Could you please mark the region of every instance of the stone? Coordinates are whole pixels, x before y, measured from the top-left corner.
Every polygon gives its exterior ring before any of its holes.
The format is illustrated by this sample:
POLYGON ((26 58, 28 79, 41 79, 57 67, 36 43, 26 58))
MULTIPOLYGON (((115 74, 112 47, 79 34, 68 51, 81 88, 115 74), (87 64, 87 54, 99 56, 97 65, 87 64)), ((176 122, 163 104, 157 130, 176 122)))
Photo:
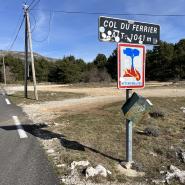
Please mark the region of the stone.
POLYGON ((129 162, 123 161, 119 164, 126 169, 130 169, 138 171, 141 171, 139 172, 143 171, 143 165, 141 163, 132 161, 129 162))
POLYGON ((97 175, 100 175, 104 177, 107 177, 108 173, 109 175, 113 174, 108 170, 106 170, 102 165, 98 165, 94 168, 92 167, 88 167, 86 170, 86 178, 93 177, 97 175))
POLYGON ((181 142, 185 144, 185 139, 180 139, 181 142))
POLYGON ((185 152, 181 152, 181 158, 183 163, 185 163, 185 152))
POLYGON ((67 179, 63 178, 61 180, 64 184, 66 180, 67 179))
POLYGON ((76 162, 78 161, 73 161, 71 164, 71 170, 75 169, 76 166, 81 166, 85 167, 89 165, 90 165, 89 161, 80 161, 76 162))
POLYGON ((185 171, 182 171, 176 167, 172 165, 170 167, 170 171, 172 172, 167 172, 166 177, 166 181, 169 185, 170 181, 170 180, 174 179, 178 179, 180 182, 180 183, 184 184, 185 182, 185 171))
POLYGON ((157 185, 160 185, 165 183, 165 180, 161 179, 163 180, 159 179, 153 179, 152 182, 153 183, 157 185))
POLYGON ((118 164, 116 167, 117 171, 118 171, 122 174, 129 177, 142 177, 146 174, 143 172, 139 172, 133 169, 129 168, 128 169, 124 168, 121 164, 118 164))
POLYGON ((180 110, 182 110, 183 113, 185 113, 185 107, 181 107, 180 110))
POLYGON ((55 152, 53 149, 50 149, 46 151, 48 152, 46 153, 51 154, 55 152))
POLYGON ((102 165, 97 165, 95 169, 96 169, 97 173, 102 176, 107 177, 107 174, 111 174, 111 172, 110 171, 105 169, 102 165))
POLYGON ((84 174, 86 174, 86 178, 93 177, 98 174, 96 172, 96 171, 93 167, 89 167, 86 169, 86 173, 84 174))
POLYGON ((181 149, 177 149, 176 153, 176 157, 180 159, 181 161, 181 162, 185 163, 185 151, 180 148, 181 149))
POLYGON ((55 166, 59 167, 57 168, 66 167, 66 164, 59 164, 55 166))
POLYGON ((71 173, 67 175, 63 176, 61 176, 61 180, 64 184, 69 185, 76 185, 81 184, 79 185, 84 185, 83 180, 82 182, 77 169, 73 169, 75 170, 71 170, 71 173))
POLYGON ((52 96, 56 95, 56 93, 51 93, 51 97, 52 96))
POLYGON ((129 162, 123 162, 125 161, 121 162, 121 166, 125 168, 126 169, 131 169, 133 161, 129 162))
POLYGON ((148 153, 154 157, 157 157, 157 154, 151 151, 148 153))

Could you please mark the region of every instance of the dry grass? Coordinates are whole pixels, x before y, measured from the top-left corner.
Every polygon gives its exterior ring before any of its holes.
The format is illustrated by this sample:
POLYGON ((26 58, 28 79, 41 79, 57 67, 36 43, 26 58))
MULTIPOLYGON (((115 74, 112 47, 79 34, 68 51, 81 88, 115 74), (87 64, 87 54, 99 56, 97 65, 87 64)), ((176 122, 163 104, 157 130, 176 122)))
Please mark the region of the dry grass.
POLYGON ((15 103, 16 104, 28 104, 39 103, 47 101, 61 101, 65 99, 80 98, 85 96, 85 94, 81 93, 63 92, 56 92, 42 91, 38 91, 39 99, 37 102, 35 99, 34 92, 32 91, 28 91, 28 99, 24 98, 24 93, 23 91, 19 91, 12 94, 8 95, 11 101, 15 103))
MULTIPOLYGON (((88 108, 88 107, 82 112, 74 111, 71 113, 68 111, 54 121, 57 125, 46 128, 47 133, 53 136, 50 138, 56 138, 54 133, 58 133, 56 137, 60 141, 55 145, 56 150, 60 156, 58 163, 65 163, 68 167, 72 161, 87 160, 93 165, 101 164, 111 171, 112 175, 108 177, 108 181, 129 182, 133 182, 144 181, 148 178, 150 183, 152 179, 161 178, 160 171, 167 171, 168 166, 172 164, 176 166, 181 170, 185 170, 185 166, 176 156, 179 147, 185 149, 184 144, 182 140, 185 139, 185 115, 179 107, 185 107, 185 97, 170 97, 168 98, 149 98, 154 105, 152 112, 162 112, 164 116, 155 117, 145 117, 141 123, 134 125, 133 134, 133 157, 134 161, 141 163, 146 174, 145 178, 129 178, 119 174, 116 170, 116 165, 121 161, 125 159, 125 124, 124 117, 121 111, 122 103, 113 103, 103 106, 88 108), (160 133, 158 137, 147 136, 137 131, 143 131, 148 127, 153 127, 159 129, 160 133), (158 155, 156 157, 150 154, 152 152, 158 155)), ((82 93, 78 94, 71 92, 42 92, 42 96, 40 102, 44 101, 61 100, 69 98, 79 98, 86 95, 82 93)), ((19 92, 18 94, 10 96, 11 100, 17 104, 24 103, 35 103, 36 101, 31 99, 26 101, 23 97, 23 93, 19 92)), ((64 167, 58 169, 59 176, 61 176, 69 173, 68 168, 64 167)), ((99 182, 104 182, 106 179, 96 178, 92 181, 99 182)), ((156 89, 148 89, 145 91, 152 93, 156 89)), ((159 95, 166 96, 166 94, 159 92, 159 95)), ((33 93, 28 96, 33 98, 33 93)), ((37 136, 44 140, 45 137, 37 136)), ((172 92, 173 96, 176 96, 175 92, 172 92)), ((178 182, 173 182, 174 185, 178 182)))
MULTIPOLYGON (((61 145, 57 147, 61 157, 60 162, 69 165, 72 161, 89 160, 94 165, 101 164, 114 173, 108 180, 117 180, 121 182, 136 181, 142 181, 142 178, 130 178, 122 176, 117 172, 115 167, 120 161, 125 159, 125 124, 123 116, 120 110, 122 103, 113 103, 115 104, 110 104, 98 109, 82 113, 84 114, 67 115, 57 118, 56 122, 60 124, 67 122, 70 123, 64 128, 57 127, 57 129, 63 136, 61 140, 61 145)), ((145 179, 152 179, 161 177, 160 173, 161 169, 166 171, 168 166, 172 164, 185 171, 185 166, 176 157, 175 151, 179 148, 185 148, 182 139, 185 139, 185 115, 180 109, 185 103, 185 98, 151 98, 151 100, 155 106, 153 111, 157 109, 162 111, 164 114, 164 118, 151 118, 147 117, 140 123, 134 126, 133 143, 133 157, 135 161, 140 163, 143 165, 143 169, 146 173, 145 179), (145 128, 150 126, 157 127, 160 131, 160 137, 150 137, 142 134, 138 134, 137 130, 144 130, 145 128), (151 156, 150 152, 156 153, 157 157, 151 156)), ((64 174, 66 170, 62 170, 61 173, 64 174)))

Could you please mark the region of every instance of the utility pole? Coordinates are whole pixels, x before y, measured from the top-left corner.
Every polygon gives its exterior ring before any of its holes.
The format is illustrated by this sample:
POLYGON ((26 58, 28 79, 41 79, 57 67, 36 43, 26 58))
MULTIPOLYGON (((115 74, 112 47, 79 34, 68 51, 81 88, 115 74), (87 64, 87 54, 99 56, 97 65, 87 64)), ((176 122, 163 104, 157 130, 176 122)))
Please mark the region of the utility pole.
POLYGON ((28 36, 27 25, 26 12, 27 10, 25 9, 29 8, 25 5, 24 4, 24 8, 25 24, 25 68, 24 72, 25 70, 24 77, 24 97, 27 98, 28 98, 28 89, 27 91, 28 87, 27 89, 28 83, 27 85, 28 73, 28 36))
POLYGON ((4 81, 4 85, 6 85, 6 69, 5 65, 4 56, 3 57, 3 69, 4 81))
MULTIPOLYGON (((29 7, 28 5, 24 5, 25 14, 26 30, 27 37, 26 38, 27 42, 26 40, 25 43, 28 42, 29 42, 29 48, 31 57, 32 73, 33 79, 34 89, 35 99, 38 100, 37 86, 36 81, 35 69, 34 60, 33 52, 32 47, 32 40, 31 33, 30 24, 29 11, 29 7)), ((26 79, 28 76, 28 64, 28 60, 27 60, 26 69, 25 69, 27 72, 25 72, 26 74, 26 79)))

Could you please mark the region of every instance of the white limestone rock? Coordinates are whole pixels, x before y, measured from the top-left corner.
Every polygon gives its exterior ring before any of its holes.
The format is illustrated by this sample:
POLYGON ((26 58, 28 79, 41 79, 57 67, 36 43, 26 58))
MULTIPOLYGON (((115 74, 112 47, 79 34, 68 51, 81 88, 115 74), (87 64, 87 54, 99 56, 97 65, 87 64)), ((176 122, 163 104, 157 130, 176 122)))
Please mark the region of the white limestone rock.
POLYGON ((182 152, 181 155, 182 160, 185 164, 185 152, 182 152))
POLYGON ((97 175, 100 175, 104 177, 108 177, 107 176, 109 173, 111 176, 111 172, 110 171, 105 169, 102 165, 98 165, 94 168, 92 167, 88 167, 86 170, 86 178, 93 177, 97 175))
POLYGON ((184 184, 185 182, 185 171, 182 171, 176 167, 172 165, 170 167, 170 171, 172 172, 167 172, 166 177, 166 181, 169 185, 170 184, 170 180, 174 179, 174 178, 179 180, 180 182, 180 183, 184 184))
POLYGON ((53 154, 55 151, 52 149, 48 149, 50 150, 47 150, 48 155, 49 154, 53 154))
POLYGON ((71 164, 71 170, 73 170, 77 167, 75 166, 81 166, 85 167, 89 165, 90 165, 89 161, 80 161, 76 162, 78 161, 73 161, 71 164))

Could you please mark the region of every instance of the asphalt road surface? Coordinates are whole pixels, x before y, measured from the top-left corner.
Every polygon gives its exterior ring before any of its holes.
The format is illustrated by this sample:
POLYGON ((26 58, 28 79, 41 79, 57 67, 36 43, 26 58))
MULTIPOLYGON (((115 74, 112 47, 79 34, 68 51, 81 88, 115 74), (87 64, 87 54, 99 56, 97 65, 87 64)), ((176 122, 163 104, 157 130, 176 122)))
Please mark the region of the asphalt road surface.
POLYGON ((0 185, 58 185, 59 181, 44 152, 36 138, 33 134, 31 129, 29 129, 32 123, 28 119, 21 109, 10 102, 3 89, 0 86, 0 185))

